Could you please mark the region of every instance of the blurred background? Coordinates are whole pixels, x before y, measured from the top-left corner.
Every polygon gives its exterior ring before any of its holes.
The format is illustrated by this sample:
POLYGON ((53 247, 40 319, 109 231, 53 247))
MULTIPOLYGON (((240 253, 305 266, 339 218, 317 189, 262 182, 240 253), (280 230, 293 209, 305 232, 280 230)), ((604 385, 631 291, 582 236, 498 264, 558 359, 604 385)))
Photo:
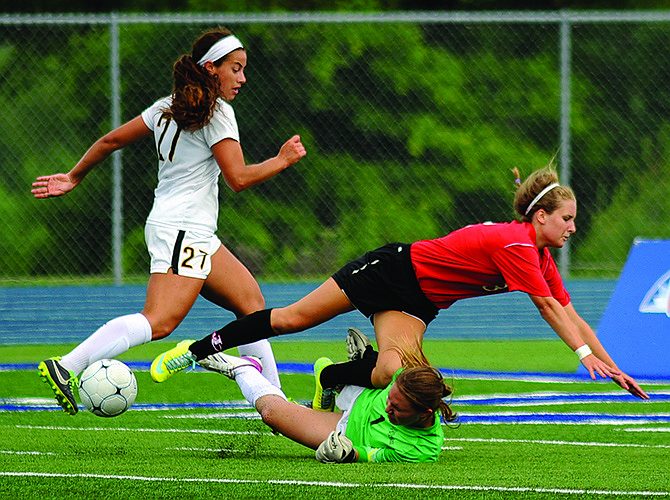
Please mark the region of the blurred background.
POLYGON ((0 286, 70 281, 128 283, 147 280, 149 266, 142 226, 151 207, 157 174, 156 153, 151 139, 128 148, 94 170, 76 190, 61 199, 35 200, 29 192, 35 176, 68 171, 96 139, 120 123, 130 120, 172 89, 172 65, 204 30, 219 26, 230 28, 243 42, 248 53, 247 82, 233 103, 248 164, 274 156, 289 137, 299 133, 309 153, 300 163, 262 185, 235 195, 222 182, 218 236, 262 282, 322 280, 349 260, 384 243, 439 237, 466 224, 513 219, 514 166, 525 176, 553 160, 563 182, 572 186, 578 197, 577 233, 568 247, 555 254, 565 278, 617 278, 635 238, 669 239, 670 229, 670 11, 600 10, 487 11, 263 12, 254 4, 246 13, 144 12, 46 14, 34 12, 0 14, 0 173, 0 286))

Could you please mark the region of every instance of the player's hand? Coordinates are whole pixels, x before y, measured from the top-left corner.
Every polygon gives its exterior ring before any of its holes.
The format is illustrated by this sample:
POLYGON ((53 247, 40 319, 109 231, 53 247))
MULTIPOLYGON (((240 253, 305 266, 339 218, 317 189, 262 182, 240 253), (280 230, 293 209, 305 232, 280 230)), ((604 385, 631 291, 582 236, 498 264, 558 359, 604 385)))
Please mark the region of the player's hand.
POLYGON ((284 144, 281 148, 278 156, 287 162, 289 166, 294 164, 306 155, 306 150, 304 146, 301 142, 299 135, 295 135, 284 144))
POLYGON ((613 368, 609 365, 601 360, 593 354, 591 354, 584 357, 581 361, 584 366, 589 372, 592 379, 596 381, 596 374, 600 375, 603 378, 611 377, 613 380, 615 376, 620 376, 621 372, 613 368))
POLYGON ((631 393, 633 395, 642 399, 651 399, 644 391, 636 382, 633 378, 622 372, 621 371, 620 375, 612 377, 612 380, 624 389, 631 393))
POLYGON ((319 446, 316 451, 316 459, 323 463, 346 463, 355 462, 356 454, 352 441, 339 431, 332 431, 327 438, 319 446))
POLYGON ((31 191, 35 198, 44 198, 60 196, 70 192, 77 185, 71 181, 69 175, 60 173, 46 176, 37 177, 35 182, 32 185, 33 189, 31 191))

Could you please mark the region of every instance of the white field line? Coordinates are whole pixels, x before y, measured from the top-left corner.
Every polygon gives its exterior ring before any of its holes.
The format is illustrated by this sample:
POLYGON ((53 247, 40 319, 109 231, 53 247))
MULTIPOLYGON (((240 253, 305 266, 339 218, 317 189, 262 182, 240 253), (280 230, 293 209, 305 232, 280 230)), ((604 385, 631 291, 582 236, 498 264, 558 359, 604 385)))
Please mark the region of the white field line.
MULTIPOLYGON (((205 448, 183 447, 169 447, 165 450, 174 451, 185 451, 208 452, 213 452, 217 453, 222 452, 227 452, 238 453, 242 450, 237 450, 225 448, 213 449, 215 448, 205 448)), ((34 455, 39 456, 46 455, 55 456, 59 454, 51 452, 31 451, 0 450, 0 454, 15 455, 34 455)))
POLYGON ((6 472, 0 471, 0 476, 17 477, 25 477, 102 479, 156 482, 226 484, 230 483, 241 484, 255 484, 328 487, 339 488, 358 488, 362 487, 383 488, 402 488, 416 490, 471 491, 523 492, 574 495, 605 495, 625 497, 629 496, 636 497, 646 496, 651 497, 665 497, 670 496, 670 491, 634 491, 596 490, 565 488, 539 488, 495 486, 447 485, 395 483, 372 484, 294 480, 284 480, 276 479, 260 480, 233 478, 182 478, 120 475, 82 474, 23 472, 6 472))
POLYGON ((591 416, 596 417, 600 416, 628 418, 647 417, 662 417, 666 418, 670 417, 670 413, 665 412, 641 413, 607 413, 595 411, 571 411, 560 412, 520 411, 508 410, 510 411, 492 411, 470 412, 458 412, 459 415, 474 416, 531 416, 535 415, 539 417, 546 416, 559 416, 563 415, 567 417, 574 416, 591 416))
POLYGON ((503 443, 526 444, 539 444, 563 446, 585 446, 598 447, 631 448, 652 448, 670 449, 670 445, 650 445, 630 443, 593 442, 568 441, 550 440, 529 440, 523 439, 485 438, 445 438, 445 442, 462 442, 485 443, 503 443))
MULTIPOLYGON (((624 393, 620 390, 614 391, 588 392, 554 391, 541 391, 517 393, 501 393, 479 394, 460 396, 455 396, 453 401, 459 401, 459 399, 470 400, 506 399, 538 399, 552 397, 567 397, 598 396, 618 396, 624 393)), ((668 392, 657 392, 658 395, 668 395, 668 392)))
MULTIPOLYGON (((274 436, 273 432, 241 431, 231 431, 196 429, 180 429, 122 428, 73 427, 51 426, 35 426, 23 425, 9 426, 5 425, 4 427, 11 427, 35 430, 41 430, 94 431, 151 432, 182 433, 193 434, 191 433, 226 435, 259 435, 274 436)), ((550 445, 581 446, 608 447, 652 448, 670 448, 670 445, 649 445, 630 443, 592 442, 545 440, 534 440, 491 438, 445 438, 445 442, 509 443, 545 444, 550 445)))
POLYGON ((243 451, 239 450, 225 448, 221 448, 217 449, 213 448, 206 448, 184 447, 167 447, 166 450, 171 451, 178 451, 201 452, 209 452, 218 453, 222 452, 233 453, 239 453, 243 451))
MULTIPOLYGON (((497 393, 482 395, 456 396, 452 404, 468 406, 472 405, 484 407, 522 407, 529 406, 546 407, 556 405, 572 405, 620 403, 633 402, 625 399, 626 394, 621 391, 591 392, 577 393, 557 391, 540 391, 531 393, 497 393)), ((51 398, 0 398, 0 405, 21 406, 33 406, 41 410, 57 408, 51 398)), ((190 404, 178 405, 180 406, 138 404, 131 410, 136 411, 143 411, 170 410, 175 411, 204 408, 203 404, 190 404)), ((654 403, 667 403, 670 396, 670 392, 666 391, 649 392, 653 399, 646 401, 646 405, 654 403)), ((245 401, 229 401, 224 404, 227 409, 238 409, 250 408, 249 404, 245 401)), ((202 414, 181 416, 167 415, 163 418, 204 418, 202 414)), ((221 408, 222 403, 211 403, 211 408, 221 408)), ((0 412, 5 411, 17 411, 13 408, 0 408, 0 412)), ((247 413, 239 413, 240 417, 247 413)), ((219 417, 224 417, 220 414, 215 414, 219 417)), ((207 418, 215 418, 213 415, 207 418)))
POLYGON ((640 428, 635 428, 615 429, 619 431, 630 432, 648 432, 652 433, 657 432, 670 432, 670 427, 644 427, 640 428))
MULTIPOLYGON (((614 414, 604 415, 599 413, 581 412, 567 414, 563 413, 539 412, 524 413, 526 412, 480 413, 459 412, 459 415, 465 419, 469 417, 477 417, 488 416, 492 421, 463 422, 464 425, 544 425, 646 425, 654 423, 663 424, 668 423, 650 419, 641 419, 634 421, 625 418, 616 419, 614 414), (536 416, 537 418, 531 420, 517 421, 504 420, 506 417, 517 417, 536 416), (577 415, 581 417, 590 417, 574 421, 568 419, 577 415), (557 418, 551 418, 565 416, 565 419, 557 418)), ((170 420, 205 420, 214 419, 218 420, 239 419, 260 420, 260 415, 256 413, 212 413, 207 414, 163 415, 159 418, 170 420)), ((670 414, 655 414, 655 415, 670 418, 670 414)), ((626 414, 622 416, 634 417, 638 415, 626 414)))
POLYGON ((191 413, 179 415, 161 415, 160 418, 165 419, 246 419, 257 420, 261 418, 257 412, 219 412, 215 413, 191 413))
POLYGON ((26 451, 4 450, 0 450, 0 454, 17 455, 40 455, 38 456, 45 455, 56 455, 58 454, 52 452, 30 451, 26 451))
POLYGON ((133 428, 117 427, 113 428, 97 427, 80 427, 48 426, 18 425, 11 426, 9 425, 0 426, 1 427, 12 427, 21 429, 38 430, 49 430, 72 431, 78 432, 81 431, 96 431, 129 432, 184 433, 192 434, 194 433, 205 434, 228 435, 265 435, 272 436, 273 432, 243 431, 209 430, 203 429, 171 429, 133 428))
MULTIPOLYGON (((638 402, 638 400, 621 391, 595 392, 555 392, 540 391, 532 393, 500 393, 460 396, 454 397, 452 403, 459 405, 506 406, 515 406, 519 407, 528 406, 575 405, 590 404, 627 403, 638 402)), ((645 401, 645 405, 653 403, 667 403, 670 393, 666 391, 650 392, 651 400, 645 401)))
POLYGON ((537 420, 531 420, 519 422, 509 421, 473 422, 469 422, 465 425, 499 426, 506 425, 515 425, 519 426, 523 425, 538 426, 544 425, 555 426, 563 426, 598 425, 606 426, 619 425, 632 425, 651 424, 660 423, 653 420, 645 420, 633 422, 623 420, 619 421, 608 419, 594 419, 586 421, 547 421, 538 418, 537 420))
POLYGON ((12 397, 8 398, 0 398, 0 403, 4 404, 31 405, 54 404, 54 398, 36 397, 12 397))

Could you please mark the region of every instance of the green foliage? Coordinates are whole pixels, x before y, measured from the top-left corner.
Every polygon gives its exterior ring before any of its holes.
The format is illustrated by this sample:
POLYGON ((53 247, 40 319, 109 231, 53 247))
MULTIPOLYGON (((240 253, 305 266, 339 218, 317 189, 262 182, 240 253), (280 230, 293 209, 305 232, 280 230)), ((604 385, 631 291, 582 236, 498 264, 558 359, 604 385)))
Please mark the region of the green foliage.
MULTIPOLYGON (((510 136, 509 124, 502 129, 494 120, 484 120, 472 114, 501 116, 504 110, 471 105, 475 103, 503 103, 519 111, 515 123, 522 128, 542 112, 543 121, 550 124, 555 113, 542 94, 529 103, 528 80, 514 90, 504 90, 492 100, 490 85, 472 86, 472 81, 495 81, 503 72, 489 56, 467 62, 443 48, 430 45, 422 28, 415 25, 309 25, 298 31, 280 27, 248 28, 256 49, 249 57, 263 68, 280 68, 286 52, 293 52, 296 46, 303 47, 303 69, 271 75, 279 89, 294 87, 311 89, 299 100, 290 95, 278 98, 274 88, 255 91, 256 114, 265 118, 264 107, 276 113, 284 107, 308 106, 303 115, 309 158, 271 183, 282 187, 259 189, 265 197, 277 191, 297 193, 305 199, 311 213, 302 212, 298 230, 289 209, 276 202, 271 205, 274 214, 249 209, 249 203, 243 203, 246 220, 258 219, 250 224, 258 236, 250 246, 255 254, 272 252, 286 256, 275 267, 261 266, 265 273, 324 274, 371 248, 389 241, 408 241, 439 236, 462 225, 487 220, 509 220, 512 193, 509 169, 494 168, 499 165, 515 165, 520 156, 530 165, 543 165, 549 156, 534 144, 510 136), (312 255, 318 256, 318 270, 306 263, 312 255), (294 248, 289 252, 280 250, 288 245, 294 248)), ((535 77, 529 80, 543 93, 554 81, 549 67, 551 60, 545 57, 529 67, 535 77)), ((255 144, 277 143, 278 138, 259 136, 259 130, 280 130, 280 126, 261 127, 252 122, 256 143, 244 147, 256 158, 255 144)), ((222 217, 229 218, 230 206, 237 205, 231 198, 222 203, 222 217)), ((244 103, 235 103, 239 116, 248 117, 244 103)), ((516 62, 513 71, 522 70, 523 62, 516 62)), ((250 241, 242 237, 231 240, 241 242, 250 241)), ((249 235, 249 228, 239 229, 249 235)))
MULTIPOLYGON (((527 29, 505 24, 321 23, 292 24, 272 23, 231 26, 249 49, 248 82, 234 104, 247 162, 258 162, 272 156, 291 135, 299 133, 309 152, 305 160, 270 181, 237 195, 221 184, 220 237, 261 280, 327 276, 348 260, 388 241, 409 241, 440 236, 465 224, 512 219, 513 167, 519 167, 524 176, 547 162, 558 153, 559 87, 556 25, 540 25, 527 29)), ((0 253, 0 263, 11 275, 106 274, 111 267, 111 161, 100 167, 63 200, 30 200, 26 188, 36 176, 70 169, 94 140, 110 129, 109 35, 105 26, 62 26, 43 44, 43 37, 27 38, 19 47, 6 40, 0 46, 0 94, 0 160, 3 230, 21 237, 0 253), (18 54, 41 62, 12 72, 18 54)), ((579 230, 574 241, 576 268, 619 269, 634 237, 667 238, 670 214, 665 204, 669 110, 666 86, 670 70, 643 55, 670 56, 670 36, 659 26, 621 24, 607 32, 575 29, 572 80, 572 184, 579 198, 579 230), (618 49, 602 50, 609 39, 618 49)), ((171 64, 190 49, 191 41, 208 26, 192 24, 176 30, 142 23, 121 26, 121 100, 123 121, 135 116, 156 99, 171 92, 171 64)), ((146 273, 147 258, 141 236, 156 182, 155 159, 151 140, 123 151, 124 270, 127 274, 146 273)))
POLYGON ((46 227, 26 228, 23 221, 15 216, 24 209, 22 197, 7 191, 0 186, 0 231, 6 235, 21 235, 21 238, 15 237, 7 238, 4 244, 0 246, 0 261, 6 266, 10 266, 11 274, 18 276, 31 274, 32 269, 32 258, 48 243, 49 237, 46 227))
MULTIPOLYGON (((591 234, 586 244, 580 247, 577 257, 584 267, 607 272, 615 271, 623 267, 631 247, 636 239, 670 239, 670 226, 668 218, 670 211, 670 161, 670 156, 666 156, 641 176, 629 176, 612 195, 612 204, 599 214, 593 222, 591 234), (608 249, 608 259, 603 259, 603 249, 608 249)), ((670 145, 667 125, 664 134, 665 149, 670 153, 670 145)))

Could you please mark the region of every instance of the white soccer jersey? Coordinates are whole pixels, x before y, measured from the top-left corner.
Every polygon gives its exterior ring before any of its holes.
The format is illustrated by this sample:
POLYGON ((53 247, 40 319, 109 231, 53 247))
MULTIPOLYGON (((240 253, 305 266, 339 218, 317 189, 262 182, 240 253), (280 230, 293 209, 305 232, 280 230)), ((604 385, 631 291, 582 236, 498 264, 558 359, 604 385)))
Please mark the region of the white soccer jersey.
POLYGON ((159 158, 158 169, 158 185, 155 191, 154 204, 146 222, 182 229, 216 231, 218 214, 218 180, 221 172, 210 147, 224 139, 229 138, 239 141, 239 134, 233 108, 225 101, 218 99, 218 106, 209 124, 195 132, 187 132, 179 129, 174 121, 162 118, 162 111, 170 106, 172 98, 167 97, 159 100, 143 112, 141 116, 146 124, 153 132, 159 158))

